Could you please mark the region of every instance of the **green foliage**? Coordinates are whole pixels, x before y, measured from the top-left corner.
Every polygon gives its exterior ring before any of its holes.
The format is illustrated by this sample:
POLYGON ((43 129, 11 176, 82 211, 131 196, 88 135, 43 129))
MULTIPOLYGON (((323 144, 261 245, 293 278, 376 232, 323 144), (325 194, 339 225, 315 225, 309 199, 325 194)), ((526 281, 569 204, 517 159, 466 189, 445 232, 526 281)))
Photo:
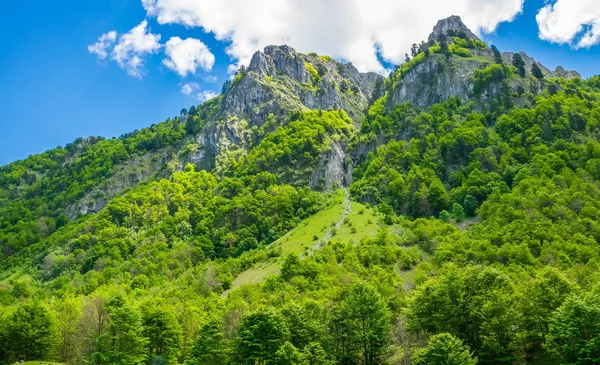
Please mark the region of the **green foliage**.
POLYGON ((259 145, 252 149, 247 156, 238 162, 234 168, 240 177, 257 174, 263 171, 276 175, 281 181, 300 185, 307 184, 313 170, 319 162, 323 154, 331 150, 333 143, 348 141, 354 129, 352 122, 343 111, 311 111, 293 115, 286 126, 277 128, 275 132, 268 135, 261 141, 259 145))
POLYGON ((123 302, 123 298, 115 297, 109 303, 109 312, 111 320, 106 333, 102 334, 98 339, 100 346, 100 351, 94 354, 95 362, 99 364, 112 364, 133 365, 142 364, 147 361, 147 356, 148 340, 144 335, 144 329, 141 317, 138 310, 123 302))
MULTIPOLYGON (((238 329, 235 344, 235 353, 240 364, 271 363, 275 363, 278 358, 282 353, 277 353, 284 344, 289 335, 289 330, 280 316, 272 310, 264 309, 260 310, 249 314, 243 317, 238 329)), ((289 356, 289 349, 283 353, 289 356)))
POLYGON ((240 83, 242 78, 247 75, 247 70, 245 66, 243 64, 235 74, 234 77, 228 85, 226 89, 227 90, 223 90, 224 92, 225 93, 236 86, 240 83))
POLYGON ((281 272, 281 276, 283 280, 289 281, 293 277, 300 273, 301 263, 299 257, 291 253, 286 259, 282 267, 281 272))
POLYGON ((452 207, 452 215, 456 221, 457 222, 461 222, 465 217, 465 212, 463 206, 457 203, 454 203, 452 207))
POLYGON ((501 82, 507 78, 509 74, 508 69, 503 66, 499 64, 494 64, 482 70, 477 69, 474 74, 473 91, 475 94, 479 94, 483 92, 490 84, 495 83, 501 82))
POLYGON ((463 340, 473 350, 478 353, 482 363, 489 363, 511 362, 510 351, 515 339, 515 331, 516 318, 511 300, 512 286, 508 277, 491 268, 474 268, 451 270, 438 279, 430 281, 417 292, 411 305, 409 318, 412 328, 438 333, 446 332, 463 340))
POLYGON ((379 294, 375 289, 363 283, 359 283, 350 288, 340 306, 335 308, 330 324, 336 355, 341 362, 359 359, 365 364, 372 365, 381 363, 390 334, 389 311, 379 294))
POLYGON ((50 353, 54 339, 55 333, 54 323, 48 310, 38 301, 28 301, 18 306, 11 315, 6 318, 7 321, 4 330, 4 343, 8 351, 5 354, 5 360, 14 362, 16 360, 34 360, 47 358, 50 353))
POLYGON ((318 58, 320 58, 323 62, 328 63, 335 62, 333 58, 329 56, 323 55, 319 55, 318 58))
POLYGON ((495 45, 493 45, 492 44, 491 49, 493 53, 494 61, 496 64, 503 65, 504 63, 501 53, 495 45))
POLYGON ((417 351, 413 356, 413 364, 418 365, 476 365, 477 361, 472 358, 468 346, 464 346, 460 340, 447 333, 441 333, 430 338, 427 348, 417 351))
POLYGON ((296 365, 301 363, 302 359, 302 354, 294 345, 289 342, 285 342, 279 349, 276 353, 277 360, 272 363, 280 365, 296 365))
POLYGON ((312 84, 314 87, 318 87, 320 83, 321 79, 321 76, 317 70, 311 63, 305 62, 305 66, 311 76, 312 84))
POLYGON ((225 363, 228 357, 229 347, 228 341, 224 337, 222 320, 218 319, 211 319, 202 325, 196 338, 191 354, 191 359, 186 362, 186 364, 193 365, 219 365, 225 363))
POLYGON ((165 308, 155 307, 151 308, 144 308, 142 315, 143 332, 144 336, 147 340, 148 346, 149 358, 152 364, 156 358, 161 358, 167 363, 176 363, 179 356, 181 339, 181 329, 173 312, 165 308))
POLYGON ((463 204, 465 214, 467 217, 471 217, 475 216, 476 210, 477 209, 479 204, 476 198, 471 195, 466 195, 463 204))
POLYGON ((59 344, 56 350, 56 354, 61 361, 66 362, 70 362, 77 358, 77 345, 80 340, 78 337, 77 325, 80 317, 81 317, 81 301, 78 299, 70 296, 54 303, 54 307, 57 319, 57 334, 55 339, 59 344))
POLYGON ((347 93, 349 90, 349 85, 347 80, 343 79, 340 83, 339 86, 340 92, 343 93, 347 93))
POLYGON ((474 39, 465 35, 462 35, 462 37, 457 36, 453 36, 451 37, 454 45, 461 48, 466 49, 473 49, 480 48, 484 49, 488 46, 482 41, 474 39))
POLYGON ((303 361, 302 365, 330 365, 334 362, 329 361, 326 353, 323 349, 320 344, 315 342, 310 342, 304 349, 302 355, 303 361))
POLYGON ((449 49, 450 53, 457 56, 469 58, 467 57, 473 57, 473 52, 466 48, 464 48, 460 46, 455 43, 453 43, 449 45, 449 49))
POLYGON ((513 56, 513 58, 512 65, 517 68, 519 76, 523 78, 526 76, 525 65, 525 63, 520 54, 516 53, 513 56))
POLYGON ((549 349, 559 357, 561 363, 568 364, 592 364, 600 361, 600 349, 598 342, 600 339, 600 328, 598 324, 600 319, 600 302, 598 296, 593 294, 589 294, 583 297, 573 296, 567 299, 563 304, 555 313, 550 324, 549 333, 549 349))
POLYGON ((95 188, 99 187, 114 174, 121 169, 125 169, 128 162, 137 158, 150 158, 145 154, 171 151, 185 141, 189 133, 195 133, 214 112, 214 108, 218 103, 218 99, 214 99, 197 108, 190 108, 185 118, 169 119, 162 123, 108 140, 96 137, 79 139, 63 148, 58 148, 0 168, 0 248, 6 257, 0 260, 0 267, 5 268, 16 265, 20 260, 32 257, 45 245, 42 241, 68 223, 67 210, 95 188))
POLYGON ((531 69, 531 75, 538 79, 543 79, 544 77, 544 75, 541 69, 538 65, 537 63, 533 63, 531 69))

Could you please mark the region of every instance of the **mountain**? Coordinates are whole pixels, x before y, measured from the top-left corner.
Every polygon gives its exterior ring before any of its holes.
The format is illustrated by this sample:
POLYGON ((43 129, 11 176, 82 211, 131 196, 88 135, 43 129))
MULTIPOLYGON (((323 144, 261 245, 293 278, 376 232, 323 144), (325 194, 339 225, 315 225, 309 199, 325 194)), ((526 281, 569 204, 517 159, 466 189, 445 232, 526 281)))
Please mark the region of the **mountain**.
POLYGON ((300 53, 288 46, 269 46, 259 52, 226 83, 220 96, 149 127, 115 138, 91 137, 0 167, 0 364, 23 360, 105 364, 437 364, 448 357, 462 364, 530 364, 594 363, 598 332, 600 237, 600 77, 584 78, 559 66, 554 72, 524 53, 502 53, 480 40, 456 15, 439 21, 426 41, 414 45, 411 58, 384 77, 325 56, 300 53))

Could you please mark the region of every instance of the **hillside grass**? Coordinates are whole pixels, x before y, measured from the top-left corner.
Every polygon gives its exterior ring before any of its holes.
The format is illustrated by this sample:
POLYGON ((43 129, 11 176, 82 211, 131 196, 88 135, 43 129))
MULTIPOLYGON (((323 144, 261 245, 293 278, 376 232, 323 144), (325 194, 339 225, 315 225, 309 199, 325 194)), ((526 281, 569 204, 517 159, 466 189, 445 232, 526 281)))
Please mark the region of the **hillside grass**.
POLYGON ((480 63, 493 64, 494 62, 494 60, 489 57, 485 56, 471 56, 469 57, 457 57, 456 59, 460 61, 460 60, 465 61, 476 61, 480 63))
POLYGON ((258 263, 235 278, 232 284, 232 290, 247 284, 252 284, 264 281, 267 277, 278 273, 287 255, 294 254, 304 258, 331 239, 359 243, 364 237, 374 237, 379 230, 379 218, 375 210, 360 203, 346 201, 344 190, 340 189, 335 194, 329 206, 302 222, 295 228, 270 245, 267 249, 280 251, 280 256, 258 263), (346 204, 350 204, 349 212, 346 204))
POLYGON ((343 241, 348 241, 356 244, 360 242, 363 238, 374 237, 380 229, 380 215, 375 210, 375 209, 356 202, 352 202, 352 207, 351 211, 337 231, 337 233, 332 239, 343 241))

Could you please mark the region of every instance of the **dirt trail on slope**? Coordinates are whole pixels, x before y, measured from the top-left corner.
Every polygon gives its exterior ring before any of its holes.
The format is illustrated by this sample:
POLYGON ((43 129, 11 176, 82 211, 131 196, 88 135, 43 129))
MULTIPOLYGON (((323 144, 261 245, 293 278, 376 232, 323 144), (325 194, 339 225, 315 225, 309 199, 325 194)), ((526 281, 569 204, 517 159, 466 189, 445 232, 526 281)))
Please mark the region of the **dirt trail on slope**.
POLYGON ((336 223, 334 227, 328 230, 322 239, 315 244, 312 248, 312 250, 316 250, 326 244, 334 235, 334 231, 338 230, 350 213, 352 209, 352 205, 347 188, 344 188, 345 199, 343 203, 344 205, 344 214, 336 223))
MULTIPOLYGON (((345 196, 343 201, 344 213, 340 219, 336 221, 335 225, 328 230, 327 231, 321 240, 318 241, 311 249, 307 251, 303 254, 299 256, 303 260, 309 253, 321 247, 327 243, 334 235, 334 230, 339 229, 344 222, 344 220, 348 217, 352 210, 352 203, 350 199, 349 193, 346 188, 343 188, 345 196)), ((233 281, 238 280, 241 276, 248 272, 252 270, 256 270, 256 264, 249 269, 238 275, 233 281)), ((235 285, 234 283, 234 287, 226 290, 221 294, 221 297, 224 298, 234 289, 235 285)), ((279 267, 278 269, 270 274, 275 274, 279 273, 279 267)), ((271 264, 276 265, 275 261, 269 261, 271 264)), ((274 244, 273 242, 269 247, 274 244)))

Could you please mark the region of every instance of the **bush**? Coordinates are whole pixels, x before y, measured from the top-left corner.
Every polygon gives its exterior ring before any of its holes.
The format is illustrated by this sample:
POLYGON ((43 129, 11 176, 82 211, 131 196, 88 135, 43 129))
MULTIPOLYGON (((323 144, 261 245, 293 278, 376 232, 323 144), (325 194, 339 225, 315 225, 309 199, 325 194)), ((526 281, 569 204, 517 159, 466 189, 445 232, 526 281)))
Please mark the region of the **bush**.
POLYGON ((475 78, 473 87, 473 91, 475 94, 479 94, 488 86, 492 83, 496 82, 500 82, 504 80, 507 76, 506 68, 503 65, 494 64, 482 70, 475 70, 475 78))
POLYGON ((473 57, 473 53, 469 50, 465 48, 459 46, 455 44, 451 44, 450 43, 449 48, 450 53, 461 57, 473 57))
POLYGON ((315 88, 316 87, 320 84, 321 78, 318 71, 317 71, 313 65, 307 62, 305 62, 305 66, 307 70, 308 70, 312 80, 312 84, 315 88))

